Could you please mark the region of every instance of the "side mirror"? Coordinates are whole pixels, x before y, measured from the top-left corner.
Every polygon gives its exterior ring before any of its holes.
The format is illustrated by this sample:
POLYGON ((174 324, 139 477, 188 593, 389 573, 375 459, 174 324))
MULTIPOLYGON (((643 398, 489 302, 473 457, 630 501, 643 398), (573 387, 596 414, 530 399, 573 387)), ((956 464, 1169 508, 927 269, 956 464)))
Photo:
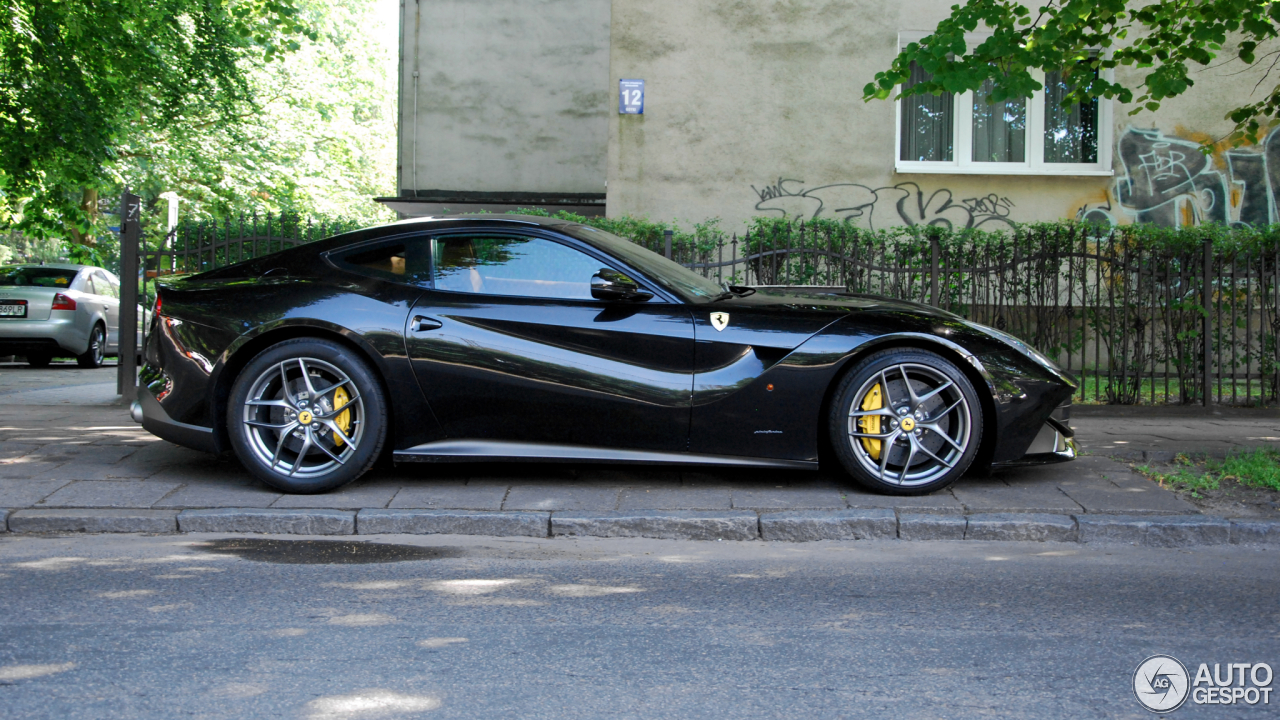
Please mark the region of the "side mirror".
POLYGON ((635 281, 623 274, 608 268, 603 268, 592 277, 590 283, 592 297, 599 300, 612 301, 647 301, 653 297, 652 293, 642 290, 635 281))

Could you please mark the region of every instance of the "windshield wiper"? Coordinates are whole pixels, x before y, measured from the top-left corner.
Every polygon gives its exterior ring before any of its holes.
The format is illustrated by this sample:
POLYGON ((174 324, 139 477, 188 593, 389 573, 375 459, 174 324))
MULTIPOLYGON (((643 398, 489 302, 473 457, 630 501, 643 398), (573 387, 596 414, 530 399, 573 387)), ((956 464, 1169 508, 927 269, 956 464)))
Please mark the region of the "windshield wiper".
POLYGON ((724 290, 719 294, 713 298, 712 302, 728 299, 734 297, 745 297, 755 293, 756 289, 751 287, 730 285, 722 281, 721 286, 724 290))

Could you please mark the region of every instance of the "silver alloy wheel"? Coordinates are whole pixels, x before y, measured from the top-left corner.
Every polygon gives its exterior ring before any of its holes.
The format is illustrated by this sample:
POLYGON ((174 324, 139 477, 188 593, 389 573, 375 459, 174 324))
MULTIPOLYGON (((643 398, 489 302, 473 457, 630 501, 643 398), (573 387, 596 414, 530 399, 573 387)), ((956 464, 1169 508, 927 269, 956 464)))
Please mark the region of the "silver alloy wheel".
POLYGON ((906 487, 925 485, 942 477, 952 470, 963 456, 971 439, 972 420, 969 405, 959 387, 936 368, 917 363, 902 363, 885 368, 865 382, 855 395, 849 410, 847 430, 853 454, 862 467, 885 483, 906 487))
POLYGON ((103 364, 105 354, 105 334, 100 325, 95 327, 91 340, 91 346, 92 356, 95 366, 103 364))
POLYGON ((242 409, 242 431, 251 451, 268 468, 288 477, 305 478, 321 477, 346 464, 359 448, 364 436, 365 417, 363 400, 351 379, 333 364, 313 358, 292 358, 276 364, 261 373, 251 387, 242 409))

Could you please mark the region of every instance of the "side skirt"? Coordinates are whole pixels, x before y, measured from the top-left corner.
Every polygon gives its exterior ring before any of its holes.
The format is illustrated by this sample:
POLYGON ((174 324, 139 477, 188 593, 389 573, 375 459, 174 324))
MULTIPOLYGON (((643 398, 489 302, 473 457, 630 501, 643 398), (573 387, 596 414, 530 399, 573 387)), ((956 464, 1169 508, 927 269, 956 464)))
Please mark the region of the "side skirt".
POLYGON ((515 460, 541 462, 590 462, 597 463, 685 465, 801 469, 817 470, 818 462, 776 459, 634 450, 620 450, 600 447, 482 440, 441 440, 394 452, 394 459, 399 462, 485 462, 515 460))

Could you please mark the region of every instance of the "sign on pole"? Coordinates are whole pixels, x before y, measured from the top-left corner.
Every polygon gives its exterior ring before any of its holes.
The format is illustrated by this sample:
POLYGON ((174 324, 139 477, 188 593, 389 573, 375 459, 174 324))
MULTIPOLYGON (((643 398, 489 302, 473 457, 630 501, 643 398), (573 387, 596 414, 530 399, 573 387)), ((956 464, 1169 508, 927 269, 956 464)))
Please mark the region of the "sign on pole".
POLYGON ((121 203, 120 262, 121 293, 119 310, 118 363, 117 391, 126 404, 136 399, 137 379, 138 323, 137 305, 139 296, 139 249, 141 241, 140 212, 141 198, 125 190, 121 203))

